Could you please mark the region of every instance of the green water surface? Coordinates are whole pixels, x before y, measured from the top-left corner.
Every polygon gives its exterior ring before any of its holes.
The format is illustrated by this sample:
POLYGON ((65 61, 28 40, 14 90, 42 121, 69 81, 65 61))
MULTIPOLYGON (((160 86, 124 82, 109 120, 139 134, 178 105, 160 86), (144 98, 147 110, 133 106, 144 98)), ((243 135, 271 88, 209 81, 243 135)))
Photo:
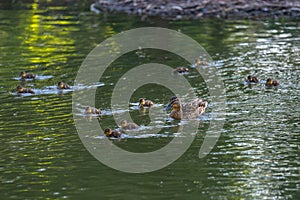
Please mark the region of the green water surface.
MULTIPOLYGON (((300 199, 300 164, 299 160, 300 146, 299 114, 300 110, 300 55, 300 30, 299 21, 284 20, 246 21, 225 21, 218 19, 195 21, 166 21, 155 19, 140 20, 140 18, 123 15, 104 14, 96 15, 84 9, 73 9, 67 6, 43 6, 36 1, 21 8, 3 8, 0 12, 0 152, 0 183, 1 199, 173 199, 300 199), (132 174, 114 170, 98 161, 86 150, 77 133, 73 119, 73 114, 83 115, 83 110, 72 113, 72 90, 61 92, 56 89, 57 82, 62 81, 72 86, 80 65, 91 50, 102 41, 122 31, 145 26, 163 27, 182 32, 200 43, 214 60, 214 64, 221 76, 226 90, 226 112, 220 118, 225 118, 225 125, 220 132, 221 136, 209 155, 200 160, 198 153, 213 115, 212 110, 208 107, 205 115, 200 117, 200 125, 192 145, 177 161, 162 169, 150 173, 132 174), (31 81, 20 81, 17 76, 23 70, 37 74, 41 78, 31 81), (17 95, 14 90, 19 83, 36 91, 35 95, 17 95), (259 85, 245 85, 245 78, 252 73, 262 79, 259 85), (281 83, 277 88, 265 88, 264 81, 270 77, 276 79, 281 83)), ((101 79, 96 94, 96 106, 102 109, 104 113, 99 122, 102 127, 117 128, 118 124, 114 120, 110 112, 110 99, 114 86, 120 77, 128 70, 143 63, 156 62, 175 67, 187 64, 185 60, 167 52, 152 49, 129 53, 112 63, 101 79)), ((112 142, 124 149, 135 152, 148 152, 161 148, 170 142, 178 131, 178 121, 167 121, 160 134, 147 137, 127 137, 112 142)), ((148 114, 132 108, 140 97, 150 98, 162 107, 173 94, 166 88, 153 84, 147 84, 134 92, 129 105, 130 114, 136 123, 146 126, 150 123, 148 114)), ((191 73, 184 75, 192 84, 197 94, 213 105, 204 80, 191 67, 191 73)), ((95 139, 95 143, 105 140, 101 132, 95 139)))

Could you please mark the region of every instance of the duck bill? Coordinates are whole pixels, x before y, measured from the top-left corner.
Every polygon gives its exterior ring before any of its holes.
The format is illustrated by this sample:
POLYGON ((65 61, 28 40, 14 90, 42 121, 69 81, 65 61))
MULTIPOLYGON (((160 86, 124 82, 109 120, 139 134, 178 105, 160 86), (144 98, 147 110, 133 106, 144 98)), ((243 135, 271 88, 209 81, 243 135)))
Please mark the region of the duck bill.
POLYGON ((166 110, 170 110, 172 106, 171 107, 171 103, 170 103, 163 109, 166 110))

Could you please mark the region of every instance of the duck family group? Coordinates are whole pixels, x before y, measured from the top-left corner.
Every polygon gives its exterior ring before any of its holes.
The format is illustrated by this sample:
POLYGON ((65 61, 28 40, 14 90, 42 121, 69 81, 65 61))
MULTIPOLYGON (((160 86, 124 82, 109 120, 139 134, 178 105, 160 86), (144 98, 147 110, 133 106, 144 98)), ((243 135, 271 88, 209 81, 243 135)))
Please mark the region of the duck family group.
MULTIPOLYGON (((198 98, 186 103, 181 102, 181 100, 176 96, 172 96, 174 97, 171 97, 168 104, 165 108, 165 110, 170 110, 168 109, 172 108, 171 113, 170 111, 169 117, 179 120, 184 119, 194 119, 205 113, 205 110, 208 104, 208 102, 198 98)), ((123 131, 135 129, 139 128, 140 127, 136 124, 131 122, 127 122, 126 120, 122 120, 120 124, 121 129, 122 131, 118 129, 113 130, 109 128, 105 128, 104 132, 107 137, 112 137, 117 138, 121 137, 123 131)), ((147 108, 151 109, 151 108, 154 104, 151 100, 147 100, 143 98, 139 98, 139 107, 142 108, 147 108)), ((87 107, 86 110, 86 114, 99 114, 102 112, 98 109, 96 109, 91 107, 87 107)))
MULTIPOLYGON (((198 98, 188 102, 183 102, 176 96, 174 96, 169 99, 169 102, 165 109, 166 110, 172 109, 168 117, 179 120, 184 119, 194 119, 205 113, 205 111, 208 105, 208 102, 198 98)), ((117 138, 121 137, 122 133, 127 130, 137 129, 139 126, 132 122, 128 122, 125 120, 120 121, 120 129, 114 129, 106 128, 103 133, 108 137, 113 138, 117 138)), ((153 101, 141 98, 139 100, 139 108, 145 108, 150 109, 154 105, 153 101)), ((99 115, 101 114, 101 110, 94 107, 87 106, 85 110, 85 115, 90 115, 94 114, 99 115)), ((33 94, 35 93, 32 89, 24 87, 20 85, 16 89, 17 93, 29 93, 33 94)), ((37 77, 31 73, 27 73, 23 71, 20 73, 20 77, 22 80, 29 79, 34 79, 37 77)), ((255 76, 249 75, 246 80, 246 83, 255 83, 253 84, 259 83, 259 79, 255 76)), ((179 67, 174 69, 174 73, 185 73, 189 72, 189 68, 185 67, 179 67)), ((268 78, 265 84, 267 86, 278 86, 279 82, 270 78, 268 78)), ((70 89, 69 85, 59 81, 57 84, 57 88, 60 90, 66 89, 70 89)), ((206 63, 202 63, 198 60, 196 60, 195 64, 198 65, 202 64, 207 65, 206 63)))
MULTIPOLYGON (((181 102, 181 101, 176 95, 170 98, 168 105, 164 108, 167 110, 173 108, 168 117, 179 120, 184 119, 191 119, 196 118, 205 113, 205 111, 208 105, 208 102, 198 98, 186 103, 181 102)), ((118 129, 113 130, 107 127, 104 132, 107 137, 120 138, 123 130, 130 130, 140 128, 137 124, 130 122, 130 123, 123 119, 120 124, 122 132, 118 129)), ((139 108, 146 108, 144 107, 150 108, 155 104, 150 100, 145 100, 144 98, 140 98, 139 103, 139 108)), ((100 114, 101 112, 100 110, 92 107, 86 107, 86 114, 100 114)), ((268 78, 265 85, 269 87, 278 86, 279 82, 270 78, 268 78)), ((247 83, 255 83, 253 84, 259 83, 259 79, 255 76, 249 75, 246 80, 247 83)), ((186 67, 179 67, 174 70, 174 72, 183 73, 189 72, 189 69, 186 67)))

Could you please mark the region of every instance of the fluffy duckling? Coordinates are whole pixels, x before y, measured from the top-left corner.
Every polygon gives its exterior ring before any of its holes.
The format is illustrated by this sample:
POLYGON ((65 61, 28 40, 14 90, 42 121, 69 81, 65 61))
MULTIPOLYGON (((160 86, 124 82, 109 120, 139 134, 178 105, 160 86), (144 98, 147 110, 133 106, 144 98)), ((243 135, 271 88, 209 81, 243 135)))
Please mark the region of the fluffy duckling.
POLYGON ((257 77, 256 76, 252 76, 250 74, 247 78, 246 82, 249 83, 258 83, 259 81, 257 77))
POLYGON ((208 65, 208 62, 204 61, 201 61, 198 57, 195 61, 195 65, 197 66, 204 65, 208 65))
POLYGON ((87 108, 86 106, 85 113, 86 114, 101 114, 101 113, 100 109, 96 109, 98 108, 88 106, 87 108))
POLYGON ((64 83, 60 81, 59 83, 58 81, 58 89, 70 89, 70 86, 69 85, 64 83))
POLYGON ((145 100, 144 98, 140 98, 139 101, 139 106, 140 108, 149 107, 153 106, 155 104, 150 100, 145 100))
POLYGON ((278 86, 279 84, 279 82, 275 80, 273 80, 270 78, 268 78, 265 84, 267 86, 278 86))
POLYGON ((104 131, 104 132, 106 136, 107 137, 120 138, 122 134, 120 131, 116 130, 111 130, 110 128, 106 128, 104 131))
POLYGON ((174 72, 182 73, 186 73, 189 72, 189 68, 185 67, 179 67, 175 69, 174 72))
POLYGON ((138 125, 134 123, 130 123, 129 121, 129 124, 126 120, 122 120, 121 123, 121 128, 124 130, 130 130, 139 128, 139 126, 138 125))
POLYGON ((19 87, 18 85, 16 89, 18 93, 28 93, 35 94, 35 93, 32 89, 28 88, 25 88, 19 85, 19 87))
POLYGON ((35 79, 35 75, 31 73, 27 73, 24 71, 20 72, 20 75, 18 75, 22 78, 20 79, 35 79))

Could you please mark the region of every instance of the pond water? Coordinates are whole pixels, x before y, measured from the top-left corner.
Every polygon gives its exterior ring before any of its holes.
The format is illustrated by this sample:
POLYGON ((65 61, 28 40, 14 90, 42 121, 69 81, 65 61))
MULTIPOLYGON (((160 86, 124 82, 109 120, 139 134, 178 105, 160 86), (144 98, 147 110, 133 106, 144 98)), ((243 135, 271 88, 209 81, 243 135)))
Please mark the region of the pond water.
MULTIPOLYGON (((195 21, 167 21, 152 19, 142 20, 138 18, 121 15, 95 15, 87 11, 77 11, 65 6, 55 6, 43 7, 36 3, 26 4, 26 9, 9 10, 0 10, 0 74, 1 78, 0 89, 0 143, 1 199, 175 199, 300 199, 300 163, 299 159, 300 145, 299 113, 300 109, 300 75, 300 27, 298 21, 285 20, 275 21, 225 21, 218 19, 195 21), (193 142, 187 151, 175 162, 157 171, 138 174, 126 173, 112 169, 100 162, 89 153, 81 141, 74 124, 72 109, 72 100, 73 88, 62 92, 56 89, 57 82, 62 81, 72 86, 78 70, 88 53, 102 41, 122 31, 145 26, 165 27, 186 34, 201 44, 215 61, 210 67, 216 67, 222 78, 226 91, 226 113, 219 118, 225 118, 224 128, 220 130, 220 137, 208 156, 200 159, 198 154, 213 116, 211 107, 213 103, 204 81, 193 68, 184 77, 192 83, 197 94, 208 101, 209 105, 204 115, 199 118, 200 125, 193 142), (35 90, 36 94, 24 95, 16 95, 15 88, 20 84, 35 90), (38 75, 38 79, 21 81, 18 77, 21 71, 33 72, 38 75), (260 84, 245 85, 245 77, 253 74, 262 80, 260 84), (265 87, 264 81, 269 77, 280 81, 279 87, 265 87)), ((186 61, 170 53, 148 49, 129 53, 112 63, 101 79, 91 87, 97 87, 95 106, 103 109, 103 115, 99 121, 101 127, 118 128, 111 113, 110 97, 116 83, 124 73, 135 66, 145 63, 154 62, 166 64, 172 67, 187 65, 186 61)), ((179 121, 166 120, 160 124, 163 128, 159 134, 141 135, 138 131, 112 143, 124 149, 135 152, 149 152, 160 148, 169 143, 177 134, 179 121)), ((148 84, 135 91, 128 106, 132 117, 136 123, 146 126, 151 122, 149 116, 135 108, 140 97, 152 99, 161 109, 173 94, 166 88, 153 84, 148 84)), ((99 132, 99 137, 94 137, 95 143, 104 141, 103 134, 99 132)), ((83 110, 78 110, 75 115, 83 115, 83 110)))

